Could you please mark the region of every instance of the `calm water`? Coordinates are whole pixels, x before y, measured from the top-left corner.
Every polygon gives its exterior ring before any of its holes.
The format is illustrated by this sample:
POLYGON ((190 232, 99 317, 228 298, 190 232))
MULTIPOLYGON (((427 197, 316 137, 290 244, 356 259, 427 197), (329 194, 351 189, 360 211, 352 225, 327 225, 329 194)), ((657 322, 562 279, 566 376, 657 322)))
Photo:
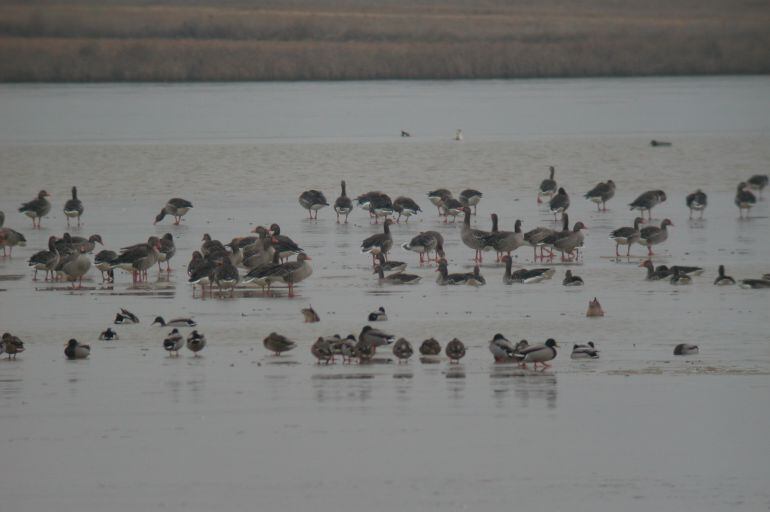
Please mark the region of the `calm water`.
MULTIPOLYGON (((770 416, 770 340, 767 333, 768 292, 712 286, 720 262, 738 279, 768 273, 768 201, 764 200, 741 222, 732 201, 736 183, 770 168, 770 77, 675 79, 189 85, 1 86, 0 96, 0 204, 8 226, 24 232, 29 244, 0 262, 0 328, 24 338, 28 350, 15 362, 0 361, 1 495, 8 510, 166 510, 259 509, 380 510, 497 510, 512 505, 560 510, 763 510, 769 507, 770 446, 765 432, 770 416), (306 188, 321 188, 332 202, 344 178, 352 195, 373 189, 415 197, 425 213, 393 229, 397 244, 428 228, 444 232, 451 270, 470 269, 472 252, 460 243, 459 226, 441 224, 424 193, 433 188, 477 188, 485 192, 474 223, 488 230, 490 212, 498 212, 504 230, 521 218, 526 229, 555 223, 535 202, 535 190, 550 164, 557 167, 557 181, 572 195, 571 218, 588 226, 584 261, 570 267, 587 281, 582 290, 562 288, 563 264, 551 282, 506 287, 493 257, 481 268, 489 284, 481 289, 437 287, 433 267, 416 267, 417 256, 397 248, 393 253, 424 280, 408 289, 379 286, 358 246, 363 238, 379 230, 357 209, 348 225, 336 225, 332 211, 322 209, 318 222, 307 221, 295 198, 306 188), (183 268, 205 232, 224 241, 275 221, 313 257, 314 273, 292 300, 239 291, 234 299, 193 299, 183 268), (120 272, 114 286, 104 287, 93 269, 84 291, 32 281, 25 260, 67 227, 60 208, 75 184, 86 207, 82 234, 99 233, 113 250, 164 232, 174 233, 178 251, 169 278, 152 270, 150 284, 136 287, 120 272), (368 312, 382 304, 391 318, 380 326, 417 344, 427 337, 464 339, 470 350, 461 365, 410 363, 317 367, 307 347, 320 334, 359 332, 368 312), (646 282, 638 258, 615 263, 608 231, 633 221, 626 204, 648 188, 664 188, 669 198, 653 215, 674 220, 669 241, 657 250, 656 264, 693 264, 707 269, 689 288, 646 282), (539 342, 553 336, 563 345, 552 370, 537 373, 494 364, 485 344, 495 332, 539 342), (201 358, 168 359, 159 345, 167 330, 148 326, 154 315, 193 315, 210 341, 201 358), (53 210, 37 233, 15 208, 43 187, 53 193, 53 210), (196 205, 179 228, 151 221, 170 196, 187 197, 196 205), (598 213, 581 193, 611 177, 619 186, 608 213, 598 213), (260 340, 273 329, 299 340, 300 348, 279 359, 267 356, 260 340), (141 317, 140 325, 118 327, 120 342, 96 341, 121 306, 141 317), (704 221, 689 221, 683 196, 700 186, 710 195, 704 221), (69 336, 93 344, 89 361, 66 362, 61 351, 69 336), (594 340, 602 351, 599 361, 570 361, 571 343, 594 340), (672 347, 681 341, 700 344, 700 356, 673 358, 672 347), (587 319, 584 310, 595 295, 604 304, 605 318, 587 319), (305 325, 298 310, 311 303, 322 322, 305 325), (650 138, 671 140, 672 148, 649 148, 650 138), (463 143, 450 140, 456 127, 465 130, 463 143), (413 132, 410 140, 397 137, 401 128, 413 132)), ((518 250, 516 264, 531 264, 531 250, 518 250)))

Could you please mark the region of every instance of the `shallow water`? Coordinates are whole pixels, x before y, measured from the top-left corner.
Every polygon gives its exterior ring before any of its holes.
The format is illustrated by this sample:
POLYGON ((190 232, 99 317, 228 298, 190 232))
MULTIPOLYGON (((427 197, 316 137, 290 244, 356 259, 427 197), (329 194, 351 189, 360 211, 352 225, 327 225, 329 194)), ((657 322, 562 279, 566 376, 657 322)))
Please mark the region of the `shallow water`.
MULTIPOLYGON (((720 262, 737 279, 768 273, 768 201, 763 201, 742 221, 732 203, 736 182, 767 170, 770 159, 770 79, 734 78, 434 83, 36 86, 0 86, 0 209, 6 212, 6 225, 24 232, 29 244, 0 262, 0 326, 24 339, 28 350, 14 362, 0 361, 0 428, 3 434, 0 492, 9 510, 195 510, 259 508, 497 510, 509 504, 577 510, 753 510, 769 508, 770 449, 765 433, 770 414, 770 344, 765 323, 770 297, 765 291, 712 286, 720 262), (424 194, 432 188, 477 188, 485 192, 474 223, 488 230, 490 212, 498 212, 503 230, 522 218, 525 229, 556 223, 535 202, 535 189, 551 164, 557 167, 557 180, 571 195, 570 217, 588 225, 584 260, 569 267, 587 281, 583 289, 562 288, 563 264, 550 282, 505 286, 493 255, 481 268, 489 283, 483 288, 438 287, 433 266, 416 267, 417 256, 397 248, 392 254, 424 279, 413 287, 380 287, 358 245, 378 229, 357 209, 348 225, 336 225, 332 211, 321 210, 318 222, 307 220, 295 199, 305 188, 321 188, 332 202, 344 178, 351 196, 372 189, 415 197, 425 213, 392 229, 397 245, 425 228, 444 232, 451 269, 471 268, 471 253, 459 240, 459 225, 442 225, 424 194), (183 268, 205 232, 224 241, 275 221, 313 257, 314 275, 299 287, 296 299, 238 290, 235 298, 193 298, 183 268), (174 233, 177 249, 170 276, 152 271, 150 284, 135 287, 119 272, 114 286, 104 286, 93 269, 83 291, 32 280, 25 259, 67 228, 60 208, 75 183, 86 208, 81 234, 99 233, 113 250, 164 232, 174 233), (469 346, 462 364, 410 362, 399 366, 384 353, 380 364, 318 367, 307 348, 319 334, 359 332, 367 313, 382 304, 391 319, 380 326, 417 344, 432 335, 444 343, 456 335, 469 346), (615 261, 607 232, 634 219, 625 204, 649 188, 663 188, 670 199, 652 212, 657 222, 668 216, 675 224, 655 263, 699 265, 707 270, 688 287, 644 281, 638 258, 615 261), (495 332, 539 342, 552 336, 563 345, 552 369, 540 373, 494 364, 485 344, 495 332), (194 317, 210 341, 201 358, 168 359, 159 344, 167 330, 147 325, 155 315, 194 317), (53 193, 54 208, 38 232, 14 209, 42 187, 53 193), (151 220, 170 196, 187 197, 196 205, 179 227, 151 220), (267 355, 260 340, 274 329, 300 341, 300 348, 278 359, 267 355), (580 195, 608 177, 618 184, 617 194, 603 214, 580 195), (139 314, 142 324, 118 327, 120 342, 96 341, 121 306, 139 314), (704 220, 689 221, 683 196, 700 186, 710 195, 704 220), (66 362, 61 353, 69 336, 93 344, 89 361, 66 362), (594 340, 602 352, 599 361, 579 362, 568 358, 570 344, 594 340), (672 348, 681 341, 700 344, 700 356, 673 357, 672 348), (597 296, 607 315, 596 320, 584 317, 589 299, 597 296), (322 322, 305 325, 298 310, 311 303, 322 322), (672 148, 649 148, 650 138, 672 140, 672 148), (450 140, 457 126, 466 131, 463 143, 450 140), (394 137, 402 127, 413 131, 411 139, 394 137)), ((516 263, 531 265, 531 250, 519 249, 516 263)))

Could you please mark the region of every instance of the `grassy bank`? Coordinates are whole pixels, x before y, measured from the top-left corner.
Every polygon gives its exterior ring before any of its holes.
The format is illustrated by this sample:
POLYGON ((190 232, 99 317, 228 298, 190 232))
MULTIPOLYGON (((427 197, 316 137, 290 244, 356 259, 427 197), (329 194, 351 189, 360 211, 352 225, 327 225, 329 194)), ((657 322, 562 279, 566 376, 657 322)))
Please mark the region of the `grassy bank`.
POLYGON ((414 79, 606 76, 679 74, 770 73, 770 5, 763 2, 723 0, 652 0, 643 4, 605 0, 590 0, 576 4, 567 0, 526 0, 522 2, 408 2, 400 0, 381 2, 292 2, 273 4, 266 2, 132 2, 75 0, 71 2, 0 3, 0 81, 152 81, 414 79))

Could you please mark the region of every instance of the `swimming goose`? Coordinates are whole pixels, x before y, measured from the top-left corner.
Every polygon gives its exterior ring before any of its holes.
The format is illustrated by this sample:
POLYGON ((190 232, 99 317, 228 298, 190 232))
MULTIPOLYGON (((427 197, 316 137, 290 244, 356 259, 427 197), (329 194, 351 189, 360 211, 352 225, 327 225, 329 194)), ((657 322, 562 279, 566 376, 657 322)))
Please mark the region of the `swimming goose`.
POLYGON ((399 224, 401 216, 407 217, 405 223, 408 223, 409 217, 413 215, 417 215, 421 210, 421 209, 414 200, 408 197, 400 196, 393 201, 393 210, 398 213, 398 217, 395 222, 399 224))
POLYGON ((505 270, 503 278, 503 283, 509 285, 515 283, 522 283, 527 284, 540 282, 546 279, 550 279, 556 271, 552 268, 543 268, 529 269, 523 268, 512 272, 512 257, 505 255, 502 260, 505 264, 505 270))
POLYGON ((174 241, 171 233, 167 233, 159 240, 158 257, 159 272, 162 270, 161 265, 162 261, 167 263, 166 272, 170 272, 170 260, 175 254, 176 250, 174 241))
POLYGON ((439 263, 438 267, 435 272, 440 272, 436 282, 440 285, 462 285, 467 284, 468 278, 468 274, 462 273, 456 273, 448 274, 447 260, 443 259, 439 263))
POLYGON ((174 216, 174 225, 180 225, 181 219, 193 206, 191 202, 185 199, 179 198, 170 198, 155 219, 154 224, 156 224, 162 220, 166 215, 174 216))
POLYGON ((344 224, 348 224, 348 217, 351 212, 353 208, 353 204, 351 199, 346 195, 346 183, 343 179, 341 182, 341 195, 336 199, 333 207, 337 216, 337 223, 340 223, 339 216, 344 214, 345 218, 344 224))
POLYGON ((456 217, 462 213, 465 208, 461 201, 452 197, 448 197, 442 204, 442 214, 444 217, 444 223, 449 223, 448 218, 451 216, 453 219, 452 223, 456 223, 456 217))
POLYGON ((683 266, 675 265, 668 268, 672 273, 678 270, 680 273, 689 275, 690 276, 698 276, 702 274, 704 269, 702 267, 692 266, 683 266))
POLYGON ((685 285, 690 284, 692 280, 690 276, 685 273, 680 271, 678 268, 674 267, 673 272, 670 278, 670 283, 673 285, 685 285))
POLYGON ((589 341, 586 345, 578 344, 573 344, 573 349, 571 355, 571 359, 599 359, 599 352, 592 341, 589 341))
POLYGON ((445 352, 448 358, 450 363, 459 363, 459 360, 465 357, 466 349, 463 343, 459 339, 454 338, 446 345, 445 352))
POLYGON ((754 175, 748 179, 747 183, 750 188, 759 192, 760 200, 762 197, 762 193, 763 189, 767 186, 770 179, 767 175, 754 175))
POLYGON ((640 230, 640 238, 638 244, 648 246, 648 255, 653 255, 652 246, 665 242, 668 237, 667 226, 674 226, 670 219, 665 218, 662 222, 660 227, 650 226, 645 227, 640 230))
POLYGON ((570 205, 570 201, 569 197, 564 188, 559 188, 557 194, 550 199, 549 203, 549 207, 550 211, 554 216, 554 221, 556 221, 557 214, 564 214, 570 205))
POLYGON ((650 145, 650 146, 655 147, 670 147, 672 144, 670 142, 664 141, 651 140, 650 145))
POLYGON ((428 198, 433 205, 437 207, 438 212, 439 216, 443 216, 442 209, 443 205, 446 200, 452 197, 451 192, 447 189, 441 188, 427 193, 428 198))
POLYGON ((615 184, 612 180, 608 180, 606 183, 602 182, 598 184, 584 195, 585 198, 593 202, 597 205, 597 211, 606 211, 606 202, 614 196, 616 187, 615 184))
POLYGON ((17 354, 25 351, 24 343, 16 336, 6 332, 3 334, 2 339, 0 354, 4 351, 8 355, 8 359, 16 359, 17 354))
POLYGON ((384 231, 383 233, 379 233, 366 238, 361 245, 361 253, 369 253, 372 257, 372 262, 374 266, 376 262, 376 256, 382 253, 387 260, 387 254, 393 246, 393 240, 390 231, 390 225, 394 222, 390 219, 386 219, 383 225, 384 231))
POLYGON ((49 236, 48 251, 40 251, 32 255, 28 261, 28 265, 34 268, 33 282, 36 280, 37 272, 40 270, 45 270, 45 281, 48 281, 49 272, 51 275, 51 279, 54 279, 53 271, 59 263, 60 255, 56 247, 56 236, 49 236))
POLYGON ((111 262, 112 268, 117 267, 132 273, 132 277, 134 282, 140 281, 146 278, 148 269, 152 267, 158 260, 160 243, 158 237, 151 235, 146 243, 138 244, 129 247, 123 248, 121 253, 116 259, 111 262))
POLYGON ((84 208, 82 202, 78 199, 77 194, 77 189, 74 185, 71 190, 72 198, 67 201, 64 206, 63 211, 67 219, 67 226, 70 227, 70 218, 77 218, 78 226, 80 228, 80 218, 84 212, 84 208))
POLYGON ((673 353, 673 355, 690 355, 699 353, 699 346, 692 344, 683 343, 675 346, 673 353))
POLYGON ((639 226, 644 220, 640 217, 636 217, 634 220, 634 227, 622 227, 615 230, 610 233, 609 239, 614 241, 616 244, 616 257, 619 257, 619 245, 627 245, 627 257, 630 257, 631 246, 635 243, 637 243, 641 235, 639 226))
POLYGON ((378 265, 386 272, 401 272, 406 269, 407 264, 405 262, 397 261, 386 261, 384 255, 381 253, 377 255, 378 265))
POLYGON ((88 358, 90 354, 90 345, 81 344, 75 339, 70 339, 65 347, 64 353, 67 358, 71 360, 88 358))
POLYGON ((586 317, 603 317, 604 313, 602 308, 596 296, 592 301, 589 301, 589 306, 587 310, 586 317))
POLYGON ((383 268, 381 265, 375 265, 374 274, 378 274, 380 283, 397 284, 416 284, 421 280, 421 276, 400 272, 398 272, 385 276, 383 268))
POLYGON ((304 209, 308 210, 310 219, 317 219, 318 211, 322 208, 329 205, 323 193, 317 190, 312 189, 304 192, 299 196, 299 203, 304 209), (313 211, 315 211, 315 216, 313 216, 313 211))
POLYGON ((408 361, 408 359, 412 356, 414 351, 410 342, 404 338, 400 338, 393 344, 393 355, 397 358, 399 363, 408 361))
POLYGON ((419 348, 419 352, 423 355, 430 356, 435 356, 441 354, 441 346, 439 342, 433 338, 430 338, 423 341, 419 348))
POLYGON ((647 269, 646 280, 650 281, 654 281, 663 279, 671 276, 672 272, 667 266, 661 265, 655 268, 651 260, 647 259, 640 263, 639 267, 643 267, 647 269))
POLYGON ((12 248, 17 245, 24 247, 26 244, 26 238, 20 233, 10 228, 4 227, 5 214, 1 211, 0 211, 0 245, 3 249, 3 256, 12 255, 12 248), (6 252, 6 247, 10 248, 8 252, 6 252))
POLYGON ((566 270, 565 277, 563 281, 563 286, 582 286, 584 283, 582 278, 576 275, 573 275, 571 270, 566 270))
POLYGON ((629 204, 631 210, 637 209, 641 212, 641 216, 643 219, 645 209, 648 213, 648 217, 651 221, 651 209, 667 199, 666 194, 661 190, 652 190, 645 192, 636 198, 633 202, 629 204))
POLYGON ((540 185, 538 190, 537 201, 538 204, 542 203, 542 198, 545 197, 552 198, 556 192, 557 188, 556 181, 554 180, 555 170, 554 166, 549 166, 549 178, 542 181, 540 185))
POLYGON ((497 333, 489 343, 489 349, 494 358, 495 362, 513 361, 515 349, 511 342, 505 338, 501 333, 497 333))
POLYGON ((197 326, 197 323, 193 319, 189 318, 174 318, 166 322, 162 316, 156 316, 154 320, 150 325, 158 324, 162 327, 170 326, 173 327, 187 327, 191 328, 197 326))
POLYGON ((693 211, 700 211, 700 218, 703 218, 703 212, 707 205, 707 195, 698 188, 696 191, 686 196, 686 204, 690 211, 690 215, 689 218, 692 219, 692 215, 693 211))
POLYGON ((204 335, 195 330, 187 337, 186 344, 187 348, 194 353, 194 357, 198 357, 198 353, 206 346, 207 341, 204 335))
POLYGON ((358 337, 359 341, 364 340, 372 344, 375 348, 381 346, 392 344, 395 340, 394 336, 378 329, 373 328, 367 325, 362 328, 362 330, 358 337))
POLYGON ((410 242, 401 245, 402 249, 417 252, 419 256, 419 263, 421 264, 428 261, 430 257, 430 252, 435 250, 439 243, 443 244, 443 236, 435 231, 426 231, 419 234, 412 238, 410 242))
POLYGON ((486 241, 490 234, 490 232, 477 229, 472 229, 470 226, 470 208, 463 206, 464 220, 461 230, 461 238, 464 244, 468 247, 475 250, 474 261, 481 263, 483 259, 482 256, 482 251, 485 247, 486 241))
POLYGON ((748 212, 756 203, 756 198, 752 192, 745 190, 747 186, 746 182, 741 182, 738 186, 734 202, 739 208, 739 214, 742 219, 743 217, 743 210, 746 209, 746 218, 748 218, 748 212))
POLYGON ((268 336, 263 339, 264 347, 274 353, 275 356, 279 356, 283 352, 289 351, 293 349, 297 346, 296 342, 291 340, 286 337, 275 332, 271 332, 268 336))
POLYGON ((466 273, 466 284, 473 286, 482 286, 486 284, 486 280, 480 273, 480 267, 476 264, 472 273, 466 273))
POLYGON ((304 322, 307 323, 312 323, 319 322, 320 318, 311 305, 306 308, 301 309, 301 313, 303 314, 304 322))
POLYGON ((138 316, 129 311, 124 308, 121 308, 120 312, 116 314, 116 317, 114 323, 119 325, 122 324, 135 324, 140 322, 138 316))
POLYGON ((473 206, 473 215, 476 215, 476 210, 477 206, 481 199, 483 195, 480 191, 472 189, 464 189, 459 195, 459 199, 463 206, 473 206))
POLYGON ((183 336, 179 333, 178 329, 174 328, 163 341, 163 348, 169 352, 169 356, 172 356, 171 352, 174 352, 174 357, 179 355, 179 351, 184 345, 185 341, 183 336))
POLYGON ((725 276, 725 269, 724 265, 719 265, 718 271, 719 275, 714 281, 714 285, 724 286, 725 285, 735 285, 735 279, 730 276, 725 276))
POLYGON ((533 362, 536 370, 539 363, 544 369, 551 366, 547 362, 554 359, 557 355, 556 347, 559 346, 553 338, 549 338, 544 344, 529 346, 516 353, 514 357, 519 361, 522 367, 526 368, 526 363, 533 362))
POLYGON ((496 213, 491 213, 492 223, 492 230, 490 234, 485 240, 485 249, 490 248, 495 250, 497 254, 496 261, 500 262, 504 253, 509 255, 521 246, 525 244, 524 235, 521 230, 521 221, 516 219, 514 232, 498 230, 498 217, 496 213))
POLYGON ((94 256, 94 266, 101 272, 103 281, 111 282, 114 281, 114 275, 112 272, 112 268, 111 261, 117 258, 118 254, 114 251, 108 250, 102 250, 94 256))
POLYGON ((219 288, 220 296, 222 293, 224 288, 229 288, 231 298, 234 294, 234 289, 240 280, 239 273, 237 269, 227 258, 217 263, 210 277, 211 282, 219 288))
POLYGON ((37 198, 29 202, 23 204, 18 210, 19 212, 23 213, 32 219, 33 223, 33 229, 36 228, 40 229, 40 222, 43 217, 48 214, 51 208, 51 205, 47 198, 52 196, 44 190, 41 190, 38 194, 37 198))
POLYGON ((108 341, 119 340, 119 336, 118 335, 115 331, 108 327, 105 331, 101 332, 99 336, 99 340, 108 341))
POLYGON ((333 360, 334 353, 332 347, 331 342, 323 337, 318 337, 316 341, 311 345, 310 349, 312 354, 317 360, 317 364, 321 364, 322 360, 326 364, 333 360))
POLYGON ((562 257, 562 261, 571 261, 578 258, 580 248, 583 247, 584 240, 584 236, 582 232, 586 227, 583 223, 578 221, 570 232, 557 236, 553 243, 553 247, 561 252, 562 257), (569 254, 569 258, 565 258, 565 253, 569 254))
POLYGON ((759 289, 770 288, 770 280, 766 279, 742 279, 740 287, 746 289, 759 289))
POLYGON ((72 282, 72 287, 75 288, 75 281, 79 281, 77 288, 82 288, 82 278, 87 273, 91 266, 91 260, 81 251, 66 256, 60 259, 59 266, 66 279, 72 282))

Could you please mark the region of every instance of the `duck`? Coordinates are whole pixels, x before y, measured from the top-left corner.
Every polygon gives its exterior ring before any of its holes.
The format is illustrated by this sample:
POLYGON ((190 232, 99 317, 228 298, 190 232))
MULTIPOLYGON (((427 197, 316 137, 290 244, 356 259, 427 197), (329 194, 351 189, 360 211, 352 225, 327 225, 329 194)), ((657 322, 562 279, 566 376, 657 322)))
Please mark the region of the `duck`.
POLYGON ((514 355, 515 359, 519 361, 520 365, 525 368, 527 363, 532 362, 536 368, 539 363, 544 369, 550 367, 548 361, 554 360, 557 355, 556 347, 559 347, 558 343, 552 338, 548 338, 544 344, 532 345, 522 349, 514 355))
POLYGON ((179 333, 178 329, 174 328, 163 341, 163 348, 169 352, 169 356, 172 356, 171 352, 174 352, 174 356, 179 356, 179 350, 184 346, 185 340, 181 333, 179 333))
POLYGON ((492 225, 492 231, 485 241, 485 249, 490 248, 496 251, 497 255, 497 262, 501 261, 503 254, 510 255, 514 251, 526 243, 521 229, 522 221, 517 219, 515 222, 514 232, 498 230, 498 217, 496 213, 491 213, 492 225))
POLYGON ((77 218, 77 225, 79 228, 81 224, 80 219, 84 211, 83 202, 77 198, 77 189, 74 185, 71 190, 72 197, 64 205, 63 211, 67 219, 67 226, 70 227, 70 218, 77 218))
POLYGON ((193 330, 187 338, 186 343, 187 348, 194 353, 194 357, 198 357, 198 353, 205 347, 207 342, 205 337, 206 336, 196 330, 193 330))
POLYGON ((435 356, 441 354, 441 346, 439 342, 434 338, 430 338, 423 341, 419 348, 420 355, 429 356, 435 356))
POLYGON ((673 267, 673 272, 670 278, 670 283, 673 285, 684 285, 691 284, 692 279, 689 275, 685 273, 680 271, 678 267, 673 267))
POLYGON ((563 187, 560 187, 556 195, 551 198, 549 202, 549 207, 550 211, 554 216, 554 221, 556 221, 557 214, 564 214, 570 205, 570 200, 568 195, 563 187))
POLYGON ((671 142, 663 141, 651 140, 650 145, 650 146, 655 147, 669 147, 672 145, 671 142))
POLYGON ((672 272, 667 266, 661 265, 655 268, 651 260, 647 259, 640 263, 639 267, 643 267, 647 269, 646 280, 651 281, 655 281, 670 277, 672 272))
POLYGON ((191 328, 197 326, 197 322, 190 318, 174 318, 166 322, 162 316, 156 316, 154 320, 151 325, 158 324, 162 327, 170 326, 173 327, 186 327, 191 328))
POLYGON ((477 206, 481 199, 483 195, 480 191, 473 189, 466 189, 461 191, 459 195, 459 199, 463 206, 473 207, 473 215, 476 215, 477 206))
POLYGON ((762 197, 762 192, 764 188, 769 184, 770 178, 766 175, 754 175, 747 180, 747 184, 750 188, 759 192, 760 200, 762 197))
POLYGON ((79 251, 68 255, 60 259, 57 271, 59 268, 68 281, 72 282, 72 287, 75 288, 75 281, 79 281, 77 288, 82 288, 82 278, 87 273, 91 266, 91 262, 84 252, 79 251))
POLYGON ((421 209, 417 203, 411 198, 403 196, 398 196, 393 202, 393 209, 398 215, 395 223, 399 223, 402 216, 406 218, 405 222, 408 223, 410 217, 419 213, 421 209))
POLYGON ((359 337, 359 338, 355 345, 354 344, 353 352, 358 359, 360 364, 370 362, 376 352, 376 347, 371 340, 359 337))
POLYGON ((0 345, 0 355, 4 351, 8 355, 7 360, 13 359, 15 360, 17 355, 25 351, 24 343, 16 336, 7 332, 3 334, 0 345))
POLYGON ((742 182, 737 186, 736 196, 734 201, 739 210, 740 217, 743 218, 743 210, 746 210, 746 218, 748 218, 748 212, 756 203, 756 198, 754 194, 746 189, 748 183, 742 182))
POLYGON ((585 198, 593 202, 597 205, 597 211, 607 211, 606 206, 606 202, 610 200, 615 195, 616 186, 613 180, 607 180, 607 182, 600 182, 593 188, 584 195, 585 198))
POLYGON ((448 189, 442 188, 437 189, 427 193, 428 199, 433 205, 437 207, 438 212, 439 216, 442 216, 442 209, 445 201, 452 197, 452 193, 448 189))
POLYGON ((155 218, 154 225, 161 221, 167 215, 174 217, 174 225, 179 225, 183 216, 193 207, 192 203, 185 199, 176 197, 169 199, 155 218))
MULTIPOLYGON (((302 253, 298 255, 296 261, 289 262, 277 265, 278 266, 271 265, 256 272, 254 277, 270 284, 274 282, 282 282, 288 285, 288 297, 294 297, 294 286, 312 275, 313 269, 309 263, 312 259, 309 255, 302 253)), ((254 274, 254 270, 248 274, 254 274)))
POLYGON ((595 347, 594 342, 590 341, 586 344, 574 344, 573 349, 571 355, 571 359, 599 359, 599 351, 595 347))
POLYGON ((340 215, 345 215, 344 223, 347 224, 349 215, 352 211, 353 207, 353 203, 351 199, 346 195, 346 182, 342 179, 341 184, 341 195, 336 199, 333 207, 335 212, 337 216, 337 223, 340 224, 340 215))
POLYGON ((667 226, 675 226, 670 219, 666 218, 661 223, 660 227, 650 226, 645 227, 640 230, 640 238, 638 242, 641 245, 647 246, 649 256, 653 256, 652 246, 665 242, 668 237, 667 226))
POLYGON ((707 196, 701 189, 697 189, 696 191, 686 196, 686 204, 690 211, 689 219, 692 219, 693 211, 700 211, 700 218, 703 218, 703 212, 707 205, 707 196))
POLYGON ((11 256, 13 248, 18 245, 22 247, 26 246, 26 239, 24 235, 10 228, 4 227, 5 214, 1 211, 0 211, 0 246, 3 250, 3 257, 11 256))
POLYGON ((631 203, 629 205, 631 210, 637 209, 641 212, 641 216, 644 217, 644 211, 648 211, 648 217, 651 221, 651 211, 653 207, 667 200, 665 192, 658 189, 656 190, 651 190, 643 193, 639 196, 631 203))
MULTIPOLYGON (((562 261, 571 261, 579 257, 579 253, 574 253, 583 246, 584 240, 584 236, 582 232, 586 227, 582 221, 577 221, 571 231, 563 231, 559 234, 555 236, 551 244, 553 247, 561 252, 561 257, 562 261), (565 253, 569 254, 569 257, 565 257, 565 253)), ((566 218, 566 214, 562 215, 566 218)))
POLYGON ((740 287, 746 289, 761 289, 770 288, 770 279, 742 279, 740 287))
POLYGON ((616 244, 616 257, 620 257, 619 250, 619 245, 627 245, 627 257, 630 257, 631 246, 639 241, 641 234, 639 226, 643 221, 642 217, 636 217, 634 220, 634 227, 623 227, 613 230, 610 234, 609 239, 614 241, 616 244))
POLYGON ((719 265, 718 272, 718 277, 714 280, 714 285, 722 286, 727 285, 733 285, 736 283, 735 279, 730 276, 725 275, 725 269, 724 265, 719 265))
POLYGON ((166 271, 167 273, 171 271, 170 266, 170 260, 175 254, 176 250, 172 233, 167 233, 159 239, 158 256, 158 261, 159 271, 162 270, 161 265, 162 262, 166 262, 167 266, 166 271))
POLYGON ((438 267, 435 272, 440 272, 436 282, 440 285, 463 285, 467 284, 469 276, 464 273, 455 273, 449 274, 448 271, 447 261, 443 258, 439 263, 438 267))
POLYGON ((312 323, 319 322, 320 318, 311 305, 306 308, 300 309, 303 316, 305 323, 312 323))
POLYGON ((42 189, 38 194, 36 198, 31 201, 22 204, 18 211, 25 214, 33 220, 33 229, 36 228, 40 229, 41 225, 40 224, 42 217, 46 216, 50 211, 51 205, 47 198, 52 195, 42 189))
POLYGON ((500 333, 497 333, 489 343, 489 349, 494 358, 495 362, 501 362, 510 361, 514 359, 515 348, 511 342, 500 333))
POLYGON ((486 284, 486 280, 480 273, 480 267, 477 265, 475 265, 472 273, 466 273, 466 284, 473 286, 482 286, 486 284))
POLYGON ((381 346, 392 344, 395 340, 394 336, 378 329, 373 328, 367 324, 362 329, 358 337, 359 341, 364 340, 372 344, 375 348, 381 346))
POLYGON ((462 213, 465 207, 461 201, 452 197, 448 197, 442 204, 442 213, 444 217, 444 223, 449 223, 448 218, 451 216, 453 220, 452 223, 456 222, 456 217, 462 213))
POLYGON ((357 343, 356 337, 351 334, 345 338, 340 340, 333 345, 333 351, 340 354, 343 360, 343 364, 350 363, 353 357, 357 357, 356 347, 357 343))
POLYGON ((462 341, 454 337, 446 346, 445 351, 450 363, 459 363, 460 359, 464 357, 466 353, 466 348, 462 341))
POLYGON ((543 180, 540 185, 538 190, 537 199, 537 203, 540 204, 543 202, 542 199, 544 197, 552 198, 557 190, 557 185, 554 179, 555 171, 555 166, 549 166, 549 178, 543 180))
POLYGON ((382 268, 383 271, 388 272, 401 272, 405 270, 407 266, 406 262, 396 261, 386 261, 384 255, 381 253, 377 255, 378 266, 382 268))
POLYGON ((299 197, 299 204, 309 212, 309 218, 317 220, 318 210, 329 205, 323 193, 317 190, 311 189, 303 192, 299 197), (315 216, 313 216, 313 212, 315 212, 315 216))
POLYGON ((334 354, 330 341, 322 337, 318 337, 316 341, 311 345, 310 349, 312 354, 317 360, 317 364, 321 364, 322 360, 326 364, 333 360, 334 354))
POLYGON ((571 270, 566 270, 565 277, 563 281, 563 286, 581 286, 584 284, 583 279, 579 276, 573 275, 571 270))
POLYGON ((263 345, 275 355, 280 357, 281 353, 289 351, 297 347, 297 343, 282 335, 275 333, 277 332, 272 332, 268 336, 263 339, 263 345))
POLYGON ((397 358, 399 363, 408 361, 408 360, 413 354, 413 347, 409 341, 402 337, 395 342, 393 346, 393 355, 397 358))
POLYGON ((388 319, 386 312, 384 307, 380 306, 378 309, 368 314, 368 321, 387 321, 388 319))
POLYGON ((366 238, 361 244, 361 253, 369 253, 372 257, 372 262, 374 266, 378 254, 384 254, 387 260, 387 254, 392 247, 393 241, 389 226, 394 222, 390 219, 386 219, 383 225, 384 232, 372 235, 366 238))
POLYGON ((674 347, 673 355, 690 355, 699 353, 699 347, 693 344, 681 343, 674 347))
POLYGON ((106 330, 101 332, 99 336, 99 340, 106 341, 110 341, 119 340, 119 336, 118 335, 115 331, 108 327, 106 330))
POLYGON ((118 325, 127 324, 136 324, 140 322, 138 316, 124 308, 121 308, 120 312, 116 314, 116 317, 114 323, 118 325))
POLYGON ((43 270, 46 272, 44 280, 48 282, 49 272, 53 281, 54 275, 53 273, 58 264, 60 259, 60 255, 56 247, 56 236, 49 236, 48 250, 38 252, 32 255, 28 261, 28 265, 34 268, 34 272, 33 281, 37 280, 37 272, 43 270))
POLYGON ((589 306, 586 313, 587 317, 604 317, 604 312, 601 305, 595 296, 594 299, 589 302, 589 306))
POLYGON ((105 249, 102 250, 94 256, 94 266, 101 272, 103 281, 111 282, 114 281, 114 276, 112 268, 111 261, 115 260, 119 255, 114 251, 105 249))
POLYGON ((461 230, 461 238, 464 244, 475 251, 473 261, 480 263, 483 261, 482 252, 485 247, 486 241, 490 234, 490 232, 471 228, 470 221, 471 209, 463 206, 464 220, 461 230))
POLYGON ((420 233, 414 237, 407 243, 401 245, 402 249, 409 251, 417 252, 419 256, 419 263, 421 264, 430 260, 430 251, 435 251, 438 245, 443 245, 443 236, 439 233, 435 231, 428 231, 420 233))
POLYGON ((421 276, 400 272, 393 273, 386 276, 381 265, 375 265, 374 273, 379 275, 379 283, 396 284, 417 284, 421 280, 421 276))
POLYGON ((89 357, 90 353, 90 345, 83 344, 79 343, 76 339, 70 339, 65 346, 64 353, 67 359, 71 360, 80 359, 85 359, 89 357))

